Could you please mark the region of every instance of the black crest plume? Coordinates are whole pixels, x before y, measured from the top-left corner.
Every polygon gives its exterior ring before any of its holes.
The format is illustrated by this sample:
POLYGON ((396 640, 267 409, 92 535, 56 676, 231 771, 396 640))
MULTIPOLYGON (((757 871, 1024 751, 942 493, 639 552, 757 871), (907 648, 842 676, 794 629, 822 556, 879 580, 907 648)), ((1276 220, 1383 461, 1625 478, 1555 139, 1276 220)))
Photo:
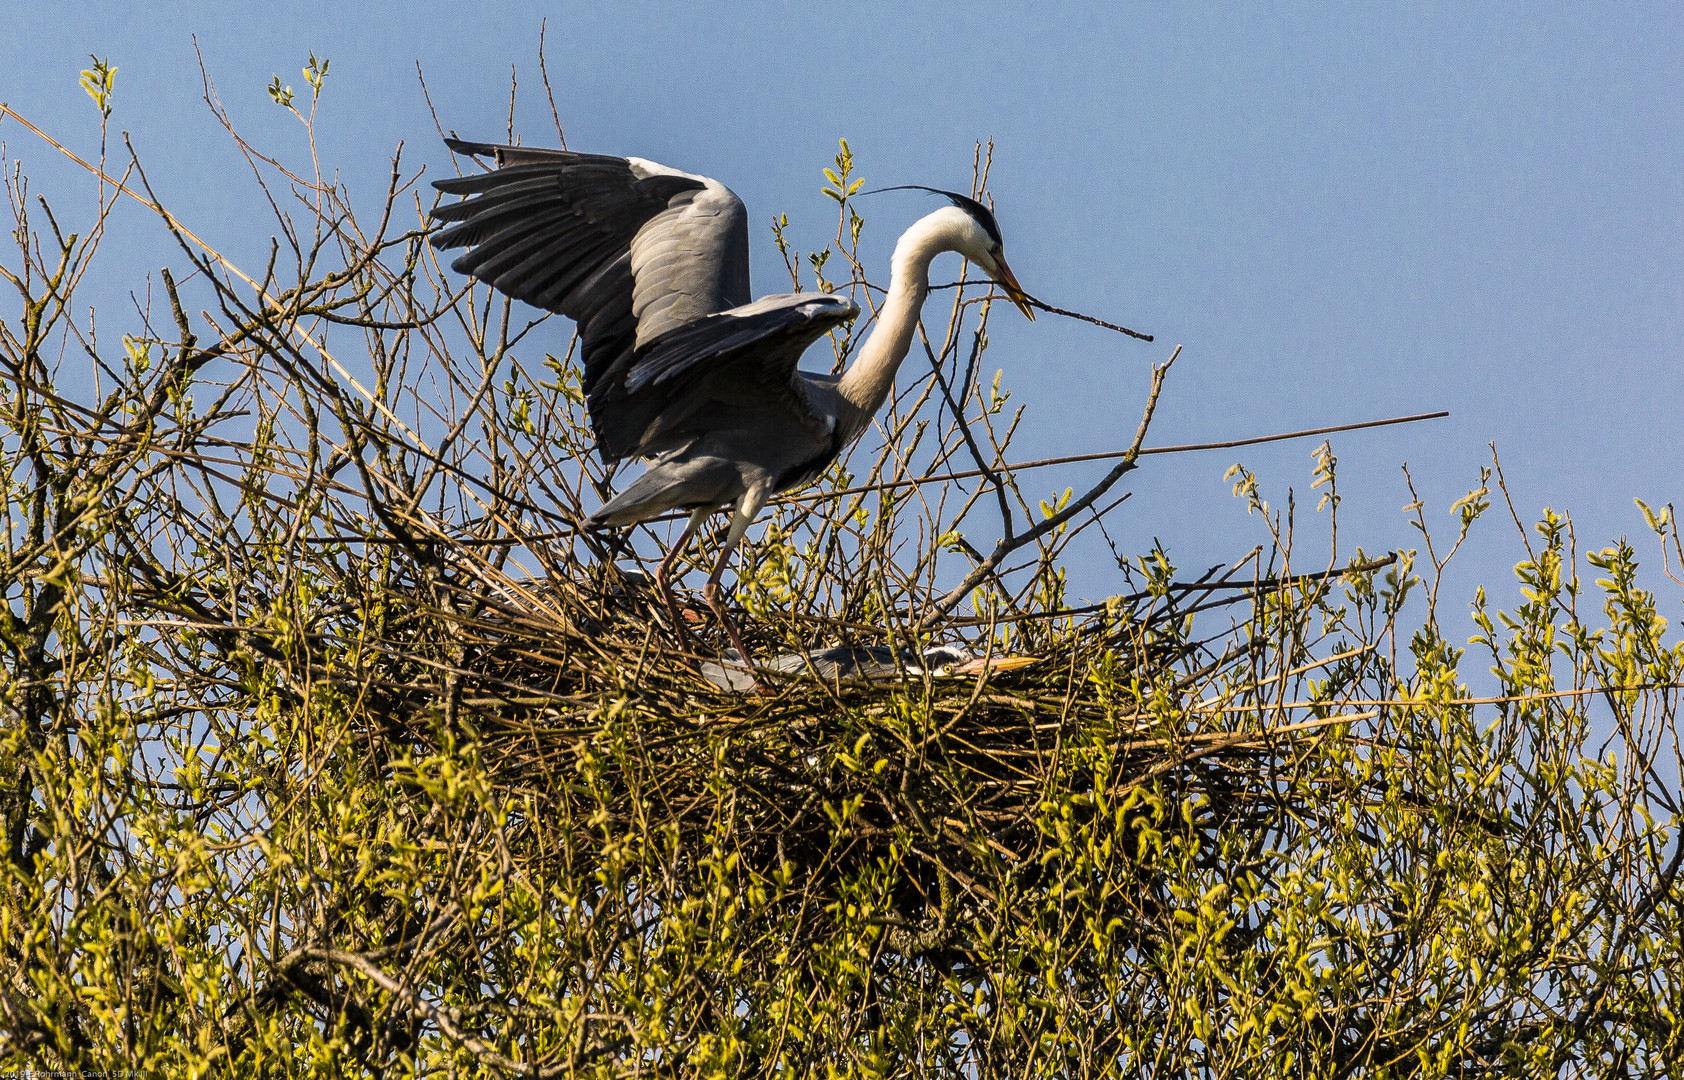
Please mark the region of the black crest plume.
POLYGON ((861 193, 867 195, 896 190, 920 190, 945 197, 955 205, 975 218, 996 245, 1003 245, 1003 240, 997 223, 991 211, 980 202, 968 196, 956 192, 920 185, 894 185, 861 193))

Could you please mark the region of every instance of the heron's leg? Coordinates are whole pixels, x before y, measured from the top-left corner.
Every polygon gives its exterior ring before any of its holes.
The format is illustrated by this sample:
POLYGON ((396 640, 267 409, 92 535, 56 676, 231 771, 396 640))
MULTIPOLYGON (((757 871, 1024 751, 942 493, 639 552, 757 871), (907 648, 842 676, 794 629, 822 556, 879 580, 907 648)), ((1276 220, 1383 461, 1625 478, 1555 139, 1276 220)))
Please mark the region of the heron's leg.
MULTIPOLYGON (((737 505, 724 547, 704 589, 704 596, 711 609, 723 625, 731 642, 744 666, 753 674, 754 664, 734 622, 725 611, 720 596, 722 575, 747 529, 764 503, 767 493, 752 489, 737 505)), ((757 692, 763 692, 757 680, 754 687, 757 692)))
POLYGON ((704 520, 714 512, 709 506, 693 511, 686 525, 657 568, 655 580, 673 625, 673 631, 681 647, 700 652, 689 647, 698 644, 693 634, 684 620, 671 586, 671 576, 679 555, 704 520))

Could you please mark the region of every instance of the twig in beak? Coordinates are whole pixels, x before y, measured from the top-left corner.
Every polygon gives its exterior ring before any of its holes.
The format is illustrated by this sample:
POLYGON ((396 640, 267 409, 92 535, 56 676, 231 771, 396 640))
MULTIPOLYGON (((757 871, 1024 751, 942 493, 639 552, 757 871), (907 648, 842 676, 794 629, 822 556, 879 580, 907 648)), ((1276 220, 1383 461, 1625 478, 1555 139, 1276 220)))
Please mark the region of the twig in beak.
POLYGON ((1059 308, 1048 304, 1024 292, 1022 302, 1016 297, 1012 298, 1020 307, 1024 306, 1024 302, 1043 311, 1083 321, 1118 332, 1139 340, 1151 342, 1155 339, 1152 335, 1141 333, 1123 326, 1080 313, 1059 308))

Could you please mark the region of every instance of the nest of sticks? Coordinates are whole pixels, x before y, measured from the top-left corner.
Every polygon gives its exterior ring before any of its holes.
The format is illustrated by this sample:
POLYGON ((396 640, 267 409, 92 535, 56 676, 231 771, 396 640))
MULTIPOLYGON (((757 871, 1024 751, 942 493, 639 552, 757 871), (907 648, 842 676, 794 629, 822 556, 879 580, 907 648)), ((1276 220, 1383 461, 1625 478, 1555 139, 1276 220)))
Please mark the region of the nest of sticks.
MULTIPOLYGON (((750 648, 800 657, 789 673, 760 669, 760 693, 726 689, 683 649, 647 576, 611 563, 586 568, 559 548, 542 559, 577 575, 501 584, 454 610, 435 610, 427 638, 455 642, 457 662, 405 679, 405 695, 418 707, 376 710, 387 718, 405 717, 403 737, 433 746, 443 730, 474 739, 487 766, 547 821, 551 855, 564 849, 588 872, 606 827, 665 837, 676 853, 724 847, 749 879, 797 878, 804 897, 832 896, 836 885, 887 859, 904 859, 886 947, 906 956, 969 952, 952 938, 961 908, 1002 898, 1011 889, 1037 886, 1052 797, 1098 797, 1115 806, 1134 788, 1160 796, 1132 810, 1137 826, 1162 827, 1168 806, 1197 805, 1201 829, 1266 822, 1282 810, 1281 769, 1298 751, 1257 712, 1188 710, 1188 700, 1248 701, 1235 686, 1280 688, 1256 677, 1260 664, 1285 662, 1271 649, 1235 645, 1284 591, 1304 600, 1345 571, 1282 579, 1259 572, 1256 556, 1182 585, 1160 582, 1085 610, 1020 612, 1014 617, 951 616, 922 625, 906 620, 895 652, 904 662, 870 676, 840 674, 812 660, 822 642, 884 649, 882 630, 794 609, 736 613, 750 648), (939 639, 979 658, 963 675, 916 663, 917 649, 939 639), (1199 613, 1220 613, 1227 632, 1202 641, 1191 632, 1199 613)), ((714 627, 703 639, 722 648, 725 635, 714 627)), ((1120 820, 1117 834, 1125 844, 1137 833, 1120 820)), ((1301 659, 1309 644, 1300 638, 1290 652, 1301 659)), ((1354 568, 1368 575, 1386 561, 1354 568)))

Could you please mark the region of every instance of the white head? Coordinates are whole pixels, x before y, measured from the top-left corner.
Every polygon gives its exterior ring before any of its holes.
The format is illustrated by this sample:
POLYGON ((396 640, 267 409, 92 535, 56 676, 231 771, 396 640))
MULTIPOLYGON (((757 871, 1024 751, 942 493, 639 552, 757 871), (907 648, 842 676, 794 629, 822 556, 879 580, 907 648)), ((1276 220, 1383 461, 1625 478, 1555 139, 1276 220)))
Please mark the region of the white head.
POLYGON ((993 214, 986 206, 967 196, 945 190, 913 185, 903 185, 899 187, 929 191, 947 197, 954 205, 929 215, 929 219, 939 219, 943 238, 951 243, 953 249, 980 268, 1002 287, 1014 304, 1031 320, 1035 318, 1028 296, 1019 284, 1003 254, 1003 240, 993 214))

